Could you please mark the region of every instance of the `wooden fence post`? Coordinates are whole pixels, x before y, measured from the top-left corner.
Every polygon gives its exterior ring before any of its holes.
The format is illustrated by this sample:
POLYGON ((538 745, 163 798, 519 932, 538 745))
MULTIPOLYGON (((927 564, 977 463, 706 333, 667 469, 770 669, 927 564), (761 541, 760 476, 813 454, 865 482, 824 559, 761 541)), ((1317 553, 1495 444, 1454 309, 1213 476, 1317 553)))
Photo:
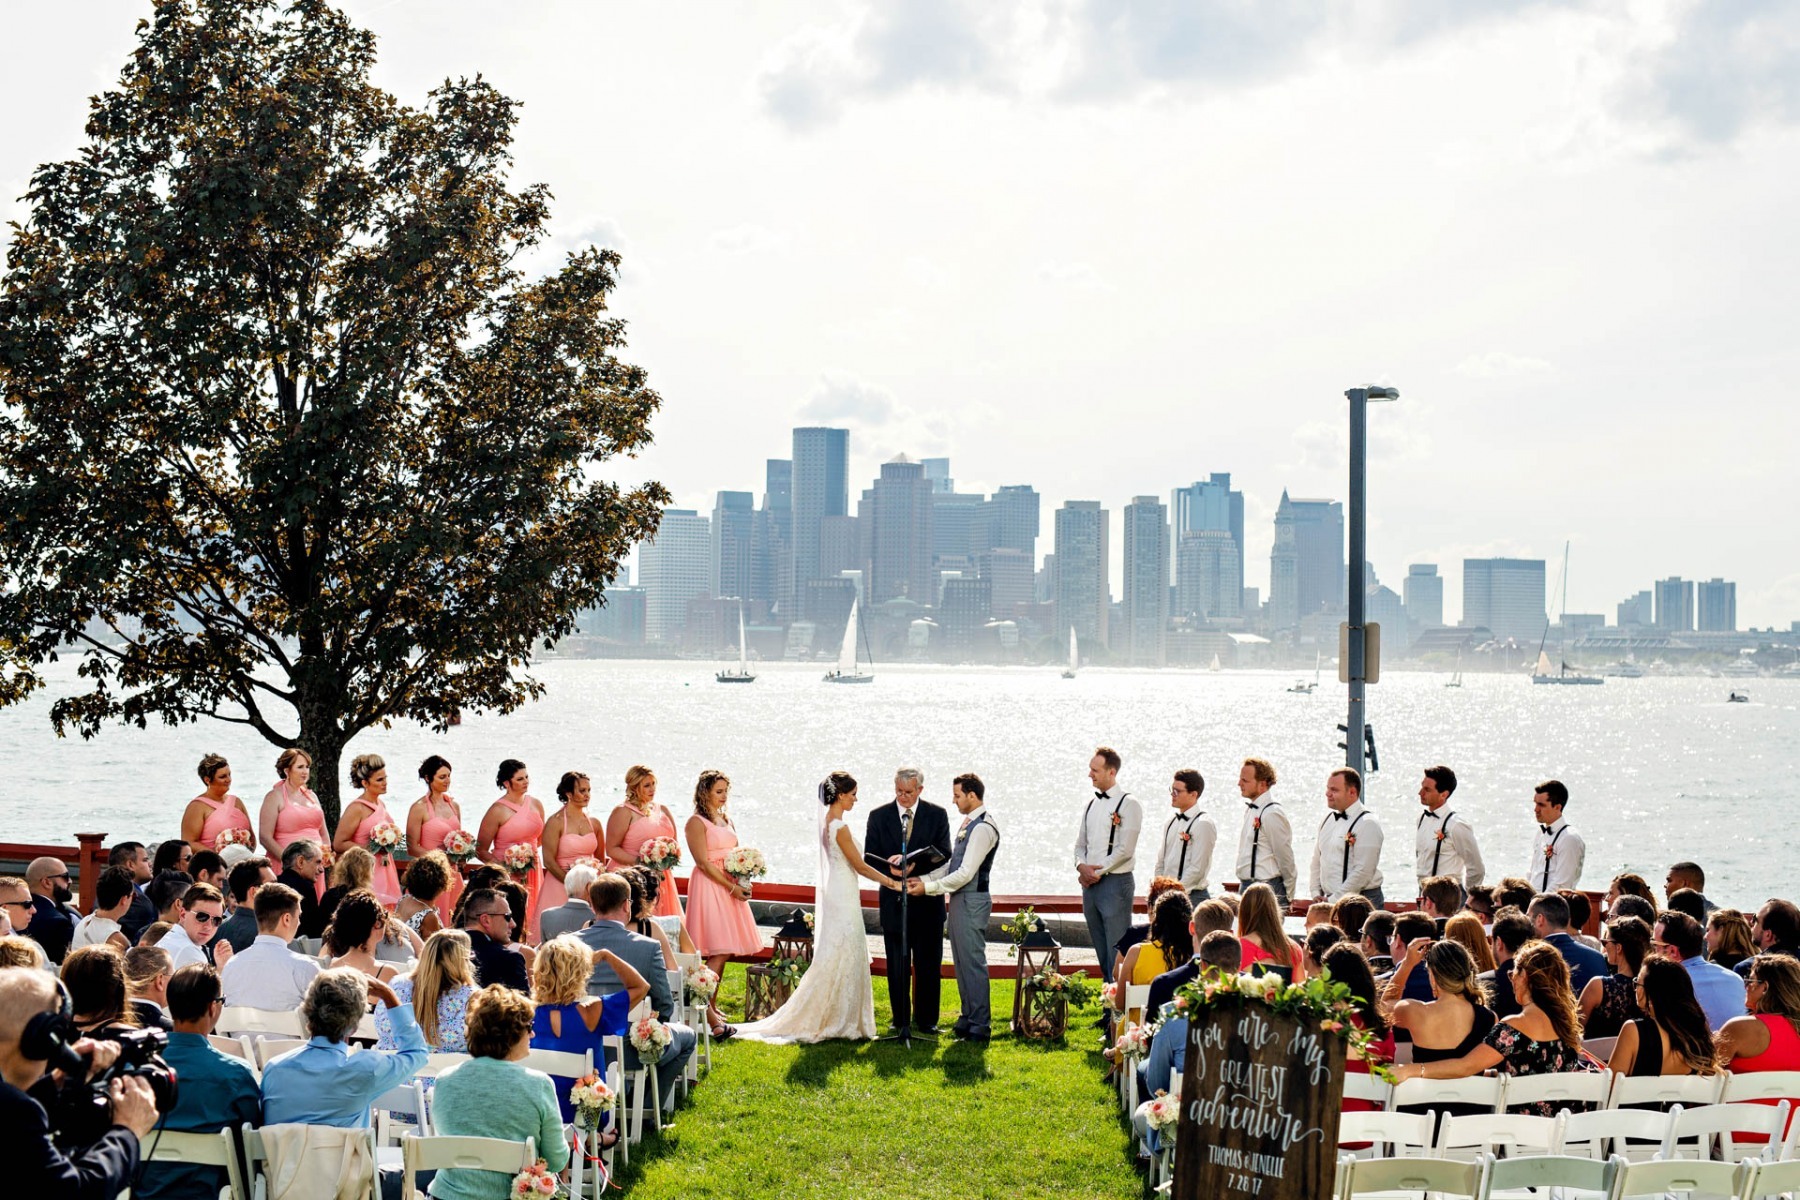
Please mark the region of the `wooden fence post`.
POLYGON ((106 868, 108 854, 104 847, 106 833, 77 833, 78 905, 83 914, 91 914, 95 902, 98 875, 106 868))

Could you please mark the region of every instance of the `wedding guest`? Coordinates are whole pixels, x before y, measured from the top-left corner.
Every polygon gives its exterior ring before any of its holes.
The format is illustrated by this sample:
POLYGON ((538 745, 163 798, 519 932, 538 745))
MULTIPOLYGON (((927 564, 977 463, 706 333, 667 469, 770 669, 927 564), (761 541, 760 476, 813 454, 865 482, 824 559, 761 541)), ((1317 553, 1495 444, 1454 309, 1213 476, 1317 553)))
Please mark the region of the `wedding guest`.
POLYGON ((1707 903, 1703 894, 1691 888, 1683 888, 1677 890, 1667 898, 1666 911, 1680 912, 1690 917, 1704 929, 1708 910, 1707 903))
POLYGON ((1330 922, 1343 932, 1347 941, 1356 944, 1361 940, 1363 928, 1374 907, 1357 892, 1340 898, 1331 907, 1330 922))
POLYGON ((591 783, 585 773, 567 772, 559 781, 556 792, 561 806, 546 820, 540 840, 544 867, 544 877, 539 895, 537 912, 558 908, 567 901, 566 875, 575 864, 584 859, 597 861, 596 856, 601 846, 601 827, 588 812, 591 795, 591 783))
POLYGON ((1504 908, 1496 915, 1490 940, 1497 965, 1491 980, 1483 980, 1488 1003, 1499 1018, 1514 1015, 1519 1011, 1512 982, 1512 963, 1515 956, 1526 943, 1535 937, 1533 925, 1517 908, 1504 908))
POLYGON ((143 930, 157 919, 156 910, 145 891, 145 886, 154 879, 149 856, 142 842, 126 841, 115 844, 109 852, 107 865, 128 871, 134 884, 134 892, 129 909, 120 922, 122 931, 131 944, 136 944, 143 930))
POLYGON ((1611 974, 1591 979, 1578 995, 1585 1039, 1617 1037, 1623 1027, 1641 1016, 1635 999, 1641 967, 1650 949, 1653 929, 1637 917, 1624 916, 1608 921, 1602 941, 1603 951, 1611 974))
POLYGON ((1650 901, 1637 895, 1622 895, 1613 903, 1608 915, 1615 917, 1632 916, 1645 922, 1646 926, 1653 926, 1659 909, 1650 901))
POLYGON ((188 881, 193 882, 187 870, 193 847, 186 841, 178 838, 165 840, 156 844, 152 856, 152 878, 159 878, 168 873, 179 873, 188 876, 188 881))
MULTIPOLYGON (((1162 1006, 1172 1000, 1176 990, 1192 981, 1200 972, 1202 960, 1199 948, 1212 932, 1223 932, 1230 935, 1236 919, 1231 907, 1220 898, 1203 901, 1194 911, 1190 928, 1196 949, 1194 957, 1186 963, 1175 966, 1151 982, 1145 1010, 1153 1014, 1162 1012, 1162 1006)), ((1241 947, 1234 951, 1238 956, 1229 964, 1234 974, 1241 960, 1241 947)), ((1233 944, 1237 947, 1237 938, 1231 937, 1233 944)))
POLYGON ((1498 906, 1495 896, 1495 887, 1486 884, 1467 889, 1465 908, 1478 917, 1484 926, 1490 923, 1498 906))
MULTIPOLYGON (((1186 1018, 1172 1016, 1163 1021, 1153 1037, 1140 1074, 1141 1091, 1152 1097, 1166 1094, 1172 1075, 1178 1076, 1185 1069, 1185 1052, 1190 1023, 1186 1018)), ((1220 930, 1209 933, 1200 943, 1196 955, 1199 978, 1236 973, 1243 953, 1239 940, 1227 932, 1220 930)), ((1134 1113, 1133 1124, 1140 1142, 1153 1155, 1160 1149, 1159 1134, 1149 1127, 1145 1117, 1146 1103, 1134 1113)))
POLYGON ((1497 966, 1488 936, 1479 919, 1473 913, 1466 912, 1450 917, 1445 924, 1443 933, 1444 939, 1458 941, 1468 950, 1478 974, 1495 970, 1497 966))
MULTIPOLYGON (((1789 1072, 1800 1071, 1800 962, 1785 955, 1763 955, 1752 960, 1747 983, 1749 1014, 1734 1017, 1716 1032, 1715 1044, 1719 1062, 1733 1074, 1779 1071, 1789 1072)), ((1790 1104, 1800 1103, 1800 1097, 1788 1097, 1790 1104)), ((1734 1133, 1738 1141, 1752 1140, 1734 1133)), ((1773 1105, 1774 1100, 1755 1101, 1773 1105)))
POLYGON ((1351 767, 1335 769, 1328 777, 1324 796, 1330 812, 1320 828, 1312 859, 1311 884, 1313 896, 1331 901, 1353 892, 1362 894, 1376 908, 1384 907, 1383 880, 1379 865, 1383 836, 1379 820, 1361 802, 1361 776, 1351 767))
MULTIPOLYGON (((410 806, 407 817, 406 840, 409 856, 417 856, 442 849, 446 839, 463 827, 460 806, 449 794, 452 772, 451 762, 433 753, 421 763, 417 773, 426 786, 426 793, 410 806)), ((453 874, 446 889, 439 893, 436 900, 440 924, 447 927, 461 879, 453 874)))
MULTIPOLYGON (((534 1139, 545 1167, 554 1175, 569 1162, 569 1152, 551 1078, 519 1063, 531 1050, 535 1007, 528 997, 504 987, 490 987, 477 994, 469 1011, 469 1059, 440 1074, 432 1092, 432 1124, 437 1135, 494 1138, 517 1142, 534 1139)), ((507 1174, 454 1166, 438 1171, 428 1189, 433 1200, 506 1200, 514 1194, 507 1174)))
POLYGON ((377 863, 373 854, 360 845, 353 845, 338 855, 330 871, 331 881, 320 901, 320 911, 328 926, 335 915, 337 907, 346 896, 355 891, 371 891, 377 863))
MULTIPOLYGON (((279 754, 275 764, 279 782, 264 796, 258 819, 258 831, 261 844, 272 861, 281 862, 288 846, 297 839, 306 838, 322 846, 330 844, 324 810, 309 785, 312 760, 305 751, 291 747, 279 754)), ((317 882, 316 900, 323 893, 324 881, 322 877, 317 882)))
POLYGON ((1657 898, 1647 881, 1641 875, 1634 873, 1622 873, 1613 877, 1603 903, 1603 915, 1611 915, 1611 907, 1623 896, 1635 896, 1644 899, 1651 905, 1652 915, 1648 920, 1653 921, 1655 912, 1658 906, 1657 898))
POLYGON ((478 983, 482 986, 499 983, 522 992, 529 992, 529 974, 524 958, 517 947, 511 944, 515 918, 507 900, 497 889, 471 889, 464 897, 464 930, 469 935, 478 983))
POLYGON ((1074 845, 1075 866, 1082 891, 1083 912, 1091 942, 1099 958, 1106 983, 1113 980, 1114 958, 1106 952, 1130 926, 1133 905, 1135 852, 1143 818, 1141 805, 1116 782, 1122 761, 1115 749, 1099 746, 1090 761, 1088 773, 1095 792, 1087 803, 1074 845))
POLYGON ((1378 975, 1387 974, 1395 969, 1392 947, 1396 929, 1396 916, 1383 910, 1370 914, 1363 924, 1360 944, 1373 971, 1378 975))
POLYGON ((1739 910, 1728 908, 1715 908, 1706 923, 1705 941, 1708 959, 1718 965, 1734 971, 1738 964, 1755 955, 1756 949, 1752 940, 1750 921, 1739 910))
POLYGON ((452 924, 458 928, 464 927, 469 893, 478 890, 489 890, 498 891, 501 886, 513 878, 510 872, 501 867, 485 863, 468 874, 464 891, 452 913, 452 924))
POLYGON ((317 886, 323 871, 324 855, 320 844, 303 837, 289 842, 282 854, 282 869, 276 881, 295 892, 299 906, 296 937, 309 939, 322 937, 326 921, 318 901, 323 889, 317 886))
MULTIPOLYGON (((261 1092, 256 1076, 243 1059, 220 1053, 206 1038, 213 1033, 225 996, 218 973, 210 966, 194 964, 183 968, 168 985, 168 1009, 173 1022, 163 1057, 175 1071, 180 1083, 174 1105, 163 1117, 160 1128, 171 1132, 205 1134, 262 1124, 261 1092)), ((218 1196, 226 1184, 226 1169, 159 1160, 147 1161, 130 1194, 139 1200, 175 1200, 179 1197, 218 1196)))
POLYGON ((1601 949, 1599 939, 1585 932, 1589 920, 1592 915, 1592 904, 1585 893, 1577 889, 1562 889, 1558 893, 1565 901, 1569 909, 1569 927, 1571 935, 1578 942, 1597 952, 1601 949))
POLYGON ((586 925, 592 918, 592 910, 585 899, 587 891, 600 872, 592 864, 580 863, 568 869, 563 883, 571 895, 561 906, 544 909, 539 916, 542 940, 546 942, 565 933, 573 933, 586 925))
POLYGON ((137 1024, 143 1027, 169 1029, 172 1025, 168 1012, 167 989, 174 973, 172 960, 167 951, 155 946, 136 946, 125 952, 124 961, 128 1001, 137 1024))
POLYGON ((403 880, 403 895, 395 910, 395 918, 423 940, 447 926, 439 907, 440 899, 447 895, 453 881, 460 882, 458 873, 441 850, 433 850, 412 859, 403 880))
POLYGON ((1679 962, 1692 978, 1696 996, 1707 1015, 1710 1027, 1717 1032, 1728 1021, 1745 1013, 1746 979, 1704 958, 1704 933, 1696 920, 1684 913, 1665 909, 1659 916, 1654 929, 1653 943, 1657 951, 1679 962))
MULTIPOLYGON (((693 1051, 696 1039, 693 1029, 673 1020, 674 998, 658 944, 631 932, 625 925, 629 912, 630 889, 626 881, 615 873, 603 873, 590 888, 589 898, 596 915, 593 923, 575 937, 590 950, 609 949, 647 980, 656 1017, 670 1030, 671 1038, 656 1066, 664 1110, 672 1110, 676 1081, 693 1051)), ((589 982, 588 993, 602 997, 625 988, 625 980, 611 967, 609 959, 594 962, 589 982)), ((629 1072, 639 1066, 635 1049, 627 1045, 625 1069, 629 1072)))
POLYGON ((1309 931, 1316 926, 1332 924, 1335 907, 1334 903, 1323 901, 1314 901, 1308 905, 1304 920, 1304 929, 1309 931))
POLYGON ((192 852, 189 861, 189 871, 195 883, 210 885, 225 895, 226 883, 225 878, 226 870, 223 858, 218 852, 209 849, 192 852))
MULTIPOLYGON (((159 874, 149 887, 149 896, 157 910, 158 922, 171 926, 180 923, 184 910, 183 905, 184 899, 193 882, 186 872, 170 870, 159 874)), ((143 940, 155 941, 147 936, 143 940)))
MULTIPOLYGON (((1525 945, 1514 960, 1513 987, 1521 1012, 1494 1025, 1481 1044, 1457 1058, 1421 1063, 1415 1046, 1414 1062, 1394 1069, 1397 1082, 1415 1078, 1445 1079, 1462 1078, 1492 1069, 1505 1077, 1595 1070, 1595 1065, 1583 1056, 1577 1010, 1565 960, 1556 949, 1539 941, 1525 945)), ((1550 1117, 1567 1101, 1544 1101, 1510 1107, 1510 1111, 1550 1117)))
MULTIPOLYGON (((500 765, 495 778, 504 791, 488 808, 477 831, 477 853, 480 860, 505 870, 505 856, 514 846, 527 845, 531 853, 531 866, 522 878, 528 897, 527 922, 517 932, 527 936, 536 913, 541 910, 539 895, 542 885, 542 868, 539 862, 539 849, 546 822, 542 803, 529 794, 529 775, 524 762, 506 758, 500 765)), ((467 882, 464 894, 478 886, 472 876, 467 882)), ((456 917, 454 904, 452 924, 462 924, 456 917)))
POLYGON ((1285 910, 1298 889, 1299 873, 1293 849, 1293 837, 1290 822, 1279 801, 1267 796, 1277 782, 1276 770, 1266 759, 1250 758, 1243 763, 1238 780, 1239 791, 1246 804, 1240 835, 1235 871, 1240 883, 1240 894, 1254 883, 1265 883, 1274 891, 1281 910, 1285 910))
POLYGON ((253 903, 259 935, 249 947, 234 955, 219 973, 233 1007, 292 1012, 300 1006, 313 980, 321 973, 317 958, 292 952, 287 946, 298 934, 303 908, 311 893, 302 893, 280 882, 264 884, 258 890, 253 903))
POLYGON ((1179 879, 1171 876, 1157 876, 1151 880, 1146 896, 1146 921, 1132 924, 1112 947, 1111 953, 1114 958, 1114 978, 1119 976, 1126 955, 1149 936, 1150 927, 1149 914, 1163 895, 1173 891, 1182 891, 1179 879))
MULTIPOLYGON (((627 1034, 630 1012, 650 993, 649 984, 641 973, 608 949, 591 950, 573 935, 545 940, 533 971, 532 996, 537 1005, 532 1044, 535 1048, 580 1054, 592 1050, 597 1070, 604 1074, 606 1062, 603 1038, 627 1034), (605 963, 620 981, 621 989, 597 999, 587 995, 590 976, 598 963, 605 963)), ((574 1119, 569 1094, 572 1081, 561 1076, 555 1080, 557 1101, 565 1121, 574 1119)))
POLYGON ((301 1007, 302 1022, 310 1037, 306 1046, 272 1058, 262 1073, 263 1117, 265 1124, 306 1124, 350 1128, 369 1128, 372 1100, 414 1076, 428 1061, 429 1051, 411 1011, 386 984, 349 968, 323 971, 310 984, 301 1007), (347 1041, 367 1012, 371 999, 385 1006, 396 1033, 397 1048, 392 1052, 351 1053, 347 1041))
POLYGON ((1462 910, 1464 895, 1461 885, 1453 878, 1447 875, 1431 877, 1423 881, 1421 888, 1421 910, 1435 922, 1437 931, 1441 935, 1445 923, 1449 918, 1462 910))
MULTIPOLYGON (((1439 940, 1439 927, 1437 922, 1423 912, 1415 909, 1397 915, 1391 946, 1401 950, 1416 939, 1439 940)), ((1431 998, 1429 981, 1424 972, 1415 972, 1402 994, 1404 998, 1423 1001, 1431 998)))
POLYGON ((1269 962, 1276 967, 1287 967, 1294 983, 1305 979, 1305 968, 1301 949, 1286 934, 1274 891, 1266 884, 1254 884, 1242 892, 1238 920, 1238 934, 1242 951, 1241 971, 1249 971, 1255 963, 1269 962))
POLYGON ((1473 825, 1450 801, 1457 787, 1456 775, 1449 767, 1439 765, 1425 769, 1418 795, 1423 809, 1417 823, 1415 841, 1415 871, 1423 894, 1424 881, 1442 875, 1452 876, 1462 887, 1471 889, 1483 883, 1485 868, 1473 825))
MULTIPOLYGON (((223 922, 223 898, 215 888, 204 884, 193 884, 183 898, 183 915, 175 927, 156 944, 170 953, 174 969, 193 964, 208 964, 207 947, 223 922)), ((232 952, 229 943, 222 943, 213 950, 215 963, 221 967, 229 960, 232 952)))
POLYGON ((1567 786, 1553 779, 1540 783, 1534 791, 1533 810, 1539 825, 1525 877, 1541 892, 1551 892, 1561 888, 1574 888, 1579 886, 1585 855, 1585 842, 1581 834, 1568 824, 1563 814, 1569 798, 1567 786))
POLYGON ((216 849, 218 837, 227 830, 240 829, 249 835, 252 830, 251 820, 242 800, 230 791, 232 773, 227 760, 220 755, 209 753, 203 757, 196 770, 205 790, 188 803, 181 820, 181 837, 193 852, 216 849))
POLYGON ((1703 868, 1695 862, 1683 861, 1675 864, 1669 869, 1665 881, 1664 889, 1672 907, 1675 894, 1680 890, 1688 889, 1698 893, 1703 912, 1694 917, 1704 925, 1706 917, 1718 906, 1705 897, 1706 878, 1703 868))
POLYGON ((137 894, 130 871, 119 867, 108 867, 96 882, 95 908, 75 926, 71 942, 72 948, 108 943, 123 951, 129 949, 131 944, 120 923, 137 894))
MULTIPOLYGON (((67 955, 75 927, 76 915, 69 906, 73 896, 67 865, 57 858, 45 856, 34 859, 28 864, 24 881, 29 894, 26 898, 31 907, 28 922, 21 926, 15 919, 15 928, 40 944, 51 962, 60 962, 67 955)), ((8 907, 9 916, 15 917, 23 913, 15 902, 8 907)))
MULTIPOLYGON (((428 1048, 435 1053, 468 1053, 466 1018, 469 1003, 477 991, 469 935, 459 930, 440 930, 426 939, 414 969, 391 983, 396 994, 411 1009, 428 1048)), ((397 1034, 385 1008, 376 1008, 377 1050, 398 1049, 397 1034)))
POLYGON ((508 932, 511 939, 509 944, 523 959, 528 974, 535 960, 535 948, 520 937, 525 929, 530 915, 530 897, 526 887, 514 877, 495 881, 491 887, 506 900, 512 919, 508 932))
POLYGON ((1536 887, 1526 879, 1518 877, 1504 877, 1494 897, 1498 906, 1497 910, 1509 907, 1515 908, 1523 913, 1537 892, 1536 887))
MULTIPOLYGON (((1344 1064, 1346 1073, 1369 1075, 1372 1063, 1391 1064, 1395 1056, 1395 1034, 1378 1003, 1380 994, 1367 961, 1360 949, 1353 942, 1339 942, 1325 950, 1319 965, 1337 982, 1345 984, 1350 990, 1352 1007, 1351 1022, 1360 1030, 1370 1033, 1374 1038, 1367 1053, 1351 1049, 1344 1064)), ((1382 1106, 1379 1102, 1345 1096, 1342 1111, 1379 1111, 1382 1106)))
POLYGON ((1210 898, 1211 863, 1218 836, 1217 824, 1201 805, 1205 782, 1200 772, 1192 767, 1175 771, 1170 790, 1170 801, 1173 812, 1163 828, 1156 873, 1177 879, 1189 898, 1190 908, 1210 898))
POLYGON ((1328 950, 1344 941, 1343 931, 1333 924, 1321 924, 1308 931, 1303 942, 1303 957, 1307 976, 1317 974, 1322 970, 1323 959, 1328 950))
POLYGON ((1553 947, 1564 959, 1568 967, 1573 986, 1578 993, 1593 979, 1609 974, 1605 958, 1599 951, 1583 945, 1571 935, 1569 904, 1561 895, 1552 892, 1543 892, 1533 899, 1527 911, 1535 936, 1553 947))
POLYGON ((1634 983, 1636 1016, 1621 1025, 1608 1066, 1614 1074, 1630 1076, 1686 1075, 1715 1075, 1720 1071, 1712 1032, 1693 992, 1692 981, 1678 963, 1661 955, 1646 955, 1634 983))
POLYGON ((137 1017, 130 1005, 123 954, 112 946, 100 945, 71 951, 58 973, 68 994, 73 1023, 82 1036, 115 1041, 118 1034, 138 1027, 137 1017))
MULTIPOLYGON (((1483 1001, 1471 957, 1459 941, 1417 938, 1405 945, 1400 962, 1381 999, 1393 1028, 1408 1033, 1415 1065, 1460 1060, 1482 1045, 1496 1023, 1496 1015, 1483 1001), (1430 1000, 1403 999, 1410 979, 1422 964, 1429 980, 1430 1000)), ((1481 1110, 1474 1106, 1443 1105, 1439 1106, 1408 1106, 1404 1111, 1427 1111, 1461 1115, 1481 1110)))
MULTIPOLYGON (((686 821, 685 834, 693 868, 689 879, 688 932, 709 969, 722 977, 725 965, 733 956, 754 954, 762 948, 762 939, 748 904, 752 886, 726 873, 722 865, 729 853, 740 845, 728 808, 730 780, 720 771, 703 770, 696 784, 693 815, 686 821)), ((709 1002, 707 1018, 713 1037, 720 1037, 729 1026, 714 1002, 709 1002)))
POLYGON ((358 890, 350 893, 341 901, 324 935, 324 950, 332 955, 331 968, 351 968, 384 982, 390 982, 402 972, 392 963, 377 961, 374 950, 386 932, 392 918, 372 891, 358 890))
MULTIPOLYGON (((1771 899, 1757 913, 1753 923, 1752 936, 1757 956, 1768 954, 1782 954, 1800 959, 1800 907, 1788 900, 1771 899)), ((1740 977, 1747 978, 1750 970, 1750 959, 1733 968, 1740 977)))
POLYGON ((667 968, 672 970, 678 967, 675 946, 655 914, 655 896, 660 874, 642 866, 623 869, 617 873, 626 879, 632 895, 628 927, 634 932, 658 942, 667 968))
MULTIPOLYGON (((1115 976, 1134 986, 1150 985, 1158 977, 1193 958, 1192 911, 1188 904, 1185 890, 1178 886, 1162 894, 1153 904, 1150 913, 1148 936, 1125 955, 1121 973, 1115 976)), ((1142 1020, 1142 1010, 1134 1009, 1126 1014, 1127 1022, 1135 1024, 1142 1020)))
POLYGON ((0 969, 11 968, 26 968, 44 972, 50 965, 41 948, 36 942, 21 935, 7 934, 0 937, 0 969))
MULTIPOLYGON (((343 809, 333 840, 333 852, 341 855, 354 846, 368 848, 372 832, 380 826, 394 824, 382 799, 388 788, 388 776, 384 761, 379 755, 363 754, 355 757, 350 765, 350 783, 362 792, 343 809)), ((378 856, 370 887, 383 904, 391 908, 398 903, 400 892, 397 867, 391 854, 378 856)))
MULTIPOLYGON (((608 870, 615 870, 637 864, 643 845, 654 838, 677 839, 677 828, 669 809, 655 801, 657 781, 649 767, 634 764, 625 775, 625 800, 608 815, 604 834, 608 870)), ((664 871, 657 915, 679 915, 681 910, 674 873, 672 869, 664 871)))

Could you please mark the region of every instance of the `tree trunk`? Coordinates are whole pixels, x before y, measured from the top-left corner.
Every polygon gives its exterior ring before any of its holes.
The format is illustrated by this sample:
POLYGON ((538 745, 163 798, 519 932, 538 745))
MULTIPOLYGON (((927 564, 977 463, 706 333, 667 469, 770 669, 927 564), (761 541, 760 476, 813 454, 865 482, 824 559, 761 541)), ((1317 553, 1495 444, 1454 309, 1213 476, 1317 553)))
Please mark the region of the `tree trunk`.
POLYGON ((347 740, 337 722, 322 713, 317 714, 302 711, 300 745, 312 758, 311 786, 325 813, 328 839, 334 836, 341 811, 342 756, 347 740))

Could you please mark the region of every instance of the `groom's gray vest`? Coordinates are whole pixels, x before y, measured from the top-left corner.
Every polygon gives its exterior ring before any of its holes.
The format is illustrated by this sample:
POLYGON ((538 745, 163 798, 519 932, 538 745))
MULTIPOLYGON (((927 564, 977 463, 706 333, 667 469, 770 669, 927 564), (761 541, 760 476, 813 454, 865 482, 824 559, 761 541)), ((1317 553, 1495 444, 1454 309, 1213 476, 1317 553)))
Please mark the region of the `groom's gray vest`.
POLYGON ((955 838, 952 855, 945 873, 952 874, 961 869, 966 848, 969 840, 968 835, 978 824, 988 824, 994 831, 995 843, 979 868, 974 879, 961 890, 986 894, 989 890, 989 879, 994 857, 998 849, 1000 831, 985 812, 969 825, 955 838))

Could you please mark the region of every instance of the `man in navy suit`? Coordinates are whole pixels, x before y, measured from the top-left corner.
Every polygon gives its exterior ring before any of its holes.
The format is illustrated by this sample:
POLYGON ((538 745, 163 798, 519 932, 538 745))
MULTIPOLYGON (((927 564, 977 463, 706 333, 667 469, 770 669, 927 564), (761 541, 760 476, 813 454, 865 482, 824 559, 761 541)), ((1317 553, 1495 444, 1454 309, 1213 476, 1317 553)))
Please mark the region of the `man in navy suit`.
MULTIPOLYGON (((886 967, 894 1030, 903 1032, 912 1023, 921 1033, 935 1033, 940 1013, 944 933, 946 920, 945 898, 940 895, 913 896, 907 901, 904 928, 900 892, 880 890, 880 921, 885 943, 886 967)), ((936 848, 947 861, 951 853, 950 830, 947 814, 941 806, 922 800, 923 776, 916 768, 901 768, 895 776, 895 800, 870 811, 863 844, 866 856, 884 861, 900 854, 904 845, 909 852, 928 845, 936 848)), ((889 867, 890 873, 898 877, 898 870, 889 867)))

